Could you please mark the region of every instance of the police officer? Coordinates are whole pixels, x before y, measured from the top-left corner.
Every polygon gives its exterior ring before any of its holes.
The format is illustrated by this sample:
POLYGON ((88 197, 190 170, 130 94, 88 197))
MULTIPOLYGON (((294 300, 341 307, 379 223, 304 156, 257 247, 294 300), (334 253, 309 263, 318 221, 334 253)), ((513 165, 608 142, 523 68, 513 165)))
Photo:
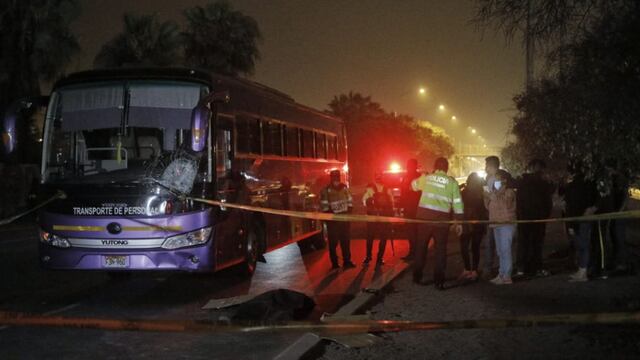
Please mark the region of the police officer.
MULTIPOLYGON (((344 214, 351 213, 353 208, 352 197, 347 186, 340 181, 340 170, 334 170, 330 172, 330 182, 328 186, 322 189, 320 198, 321 208, 323 212, 338 214, 344 214)), ((332 268, 336 269, 339 267, 336 249, 339 242, 342 253, 344 268, 352 268, 356 266, 351 262, 350 239, 350 226, 349 222, 337 221, 327 221, 327 226, 329 241, 330 258, 332 263, 332 268)))
MULTIPOLYGON (((414 191, 422 191, 416 216, 419 219, 434 221, 448 221, 452 219, 452 215, 457 220, 461 220, 463 215, 463 205, 458 184, 454 178, 447 175, 449 165, 446 158, 437 158, 434 165, 434 173, 427 175, 423 175, 411 183, 414 191)), ((413 281, 421 284, 428 243, 433 236, 435 242, 436 260, 434 272, 434 285, 439 290, 444 290, 447 244, 450 225, 446 224, 419 224, 419 233, 422 238, 418 240, 413 272, 413 281)), ((458 236, 462 233, 462 226, 458 224, 453 226, 458 236)))
MULTIPOLYGON (((378 171, 375 175, 375 179, 374 183, 368 185, 362 200, 367 210, 367 215, 384 216, 393 216, 393 197, 391 191, 383 183, 383 173, 378 171)), ((376 266, 383 265, 383 259, 387 241, 391 235, 391 223, 384 223, 368 222, 367 226, 366 257, 363 263, 365 266, 372 260, 372 253, 373 241, 375 237, 379 237, 379 242, 376 266)))

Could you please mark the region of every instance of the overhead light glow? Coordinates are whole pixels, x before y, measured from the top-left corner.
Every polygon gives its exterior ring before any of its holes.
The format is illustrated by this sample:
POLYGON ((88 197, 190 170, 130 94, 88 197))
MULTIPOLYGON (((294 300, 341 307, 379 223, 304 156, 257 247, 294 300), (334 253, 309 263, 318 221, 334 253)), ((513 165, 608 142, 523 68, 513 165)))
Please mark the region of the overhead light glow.
POLYGON ((402 169, 400 165, 396 162, 392 162, 389 167, 390 172, 395 173, 397 173, 401 171, 402 169))

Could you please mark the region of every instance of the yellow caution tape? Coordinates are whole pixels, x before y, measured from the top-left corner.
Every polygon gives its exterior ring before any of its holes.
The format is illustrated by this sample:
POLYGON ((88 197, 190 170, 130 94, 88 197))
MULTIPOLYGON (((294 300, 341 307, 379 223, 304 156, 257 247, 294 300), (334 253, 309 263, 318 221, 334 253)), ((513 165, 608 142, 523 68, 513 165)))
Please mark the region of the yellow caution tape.
POLYGON ((327 221, 368 222, 402 224, 407 223, 430 224, 447 224, 451 225, 464 224, 492 224, 496 225, 503 224, 538 223, 547 223, 608 220, 613 219, 617 219, 640 218, 640 210, 616 212, 595 215, 571 217, 529 220, 501 221, 477 220, 448 220, 440 221, 381 216, 352 214, 339 214, 312 212, 285 210, 261 207, 249 205, 236 204, 199 198, 190 198, 194 201, 216 206, 225 207, 256 212, 300 218, 327 221))
POLYGON ((114 331, 186 332, 231 333, 267 333, 314 332, 322 334, 338 334, 374 333, 455 329, 494 329, 520 327, 539 327, 569 325, 589 325, 640 324, 640 312, 544 315, 526 316, 498 319, 479 319, 431 322, 425 321, 367 320, 320 322, 250 322, 234 323, 214 321, 118 319, 48 316, 0 311, 0 325, 13 326, 54 327, 109 330, 114 331))
POLYGON ((32 208, 28 210, 14 216, 4 219, 0 220, 0 226, 7 225, 22 217, 27 215, 32 212, 41 208, 54 201, 58 199, 66 199, 66 195, 63 191, 59 191, 50 198, 44 201, 32 208))

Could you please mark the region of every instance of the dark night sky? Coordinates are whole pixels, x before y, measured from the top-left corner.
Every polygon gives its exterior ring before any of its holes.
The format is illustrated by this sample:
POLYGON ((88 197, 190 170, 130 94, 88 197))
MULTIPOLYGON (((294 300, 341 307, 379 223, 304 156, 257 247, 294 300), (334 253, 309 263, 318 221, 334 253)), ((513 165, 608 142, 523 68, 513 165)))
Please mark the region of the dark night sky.
MULTIPOLYGON (((512 108, 511 98, 523 87, 524 59, 519 40, 507 46, 503 38, 489 30, 483 37, 469 21, 474 12, 475 2, 471 0, 364 0, 358 1, 336 0, 232 0, 234 7, 256 19, 264 36, 260 48, 262 55, 252 79, 290 94, 300 102, 323 110, 334 95, 352 90, 371 95, 387 109, 410 114, 442 126, 451 134, 465 142, 471 142, 467 126, 477 127, 480 135, 485 137, 490 145, 502 145, 505 140, 512 108), (425 99, 416 95, 419 85, 427 86, 429 96, 425 99), (435 110, 439 103, 446 104, 446 115, 435 110), (458 125, 451 124, 450 115, 458 117, 458 125)), ((72 25, 84 51, 71 70, 83 70, 91 67, 93 58, 101 45, 122 30, 122 13, 157 13, 162 20, 171 19, 182 22, 182 10, 197 4, 204 4, 207 0, 79 0, 84 14, 72 25)))

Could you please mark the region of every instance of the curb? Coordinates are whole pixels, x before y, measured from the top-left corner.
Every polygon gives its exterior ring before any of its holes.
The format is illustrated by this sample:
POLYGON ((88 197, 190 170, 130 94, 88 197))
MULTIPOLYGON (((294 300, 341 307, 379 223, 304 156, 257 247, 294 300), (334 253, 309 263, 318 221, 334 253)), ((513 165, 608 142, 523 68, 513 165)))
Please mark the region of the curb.
MULTIPOLYGON (((384 288, 410 268, 410 265, 400 260, 390 271, 383 274, 369 285, 365 290, 360 292, 349 302, 336 311, 332 316, 337 317, 344 317, 353 315, 363 309, 375 299, 384 288)), ((306 333, 276 356, 273 358, 276 360, 297 360, 301 359, 319 345, 323 338, 314 333, 306 333)))

